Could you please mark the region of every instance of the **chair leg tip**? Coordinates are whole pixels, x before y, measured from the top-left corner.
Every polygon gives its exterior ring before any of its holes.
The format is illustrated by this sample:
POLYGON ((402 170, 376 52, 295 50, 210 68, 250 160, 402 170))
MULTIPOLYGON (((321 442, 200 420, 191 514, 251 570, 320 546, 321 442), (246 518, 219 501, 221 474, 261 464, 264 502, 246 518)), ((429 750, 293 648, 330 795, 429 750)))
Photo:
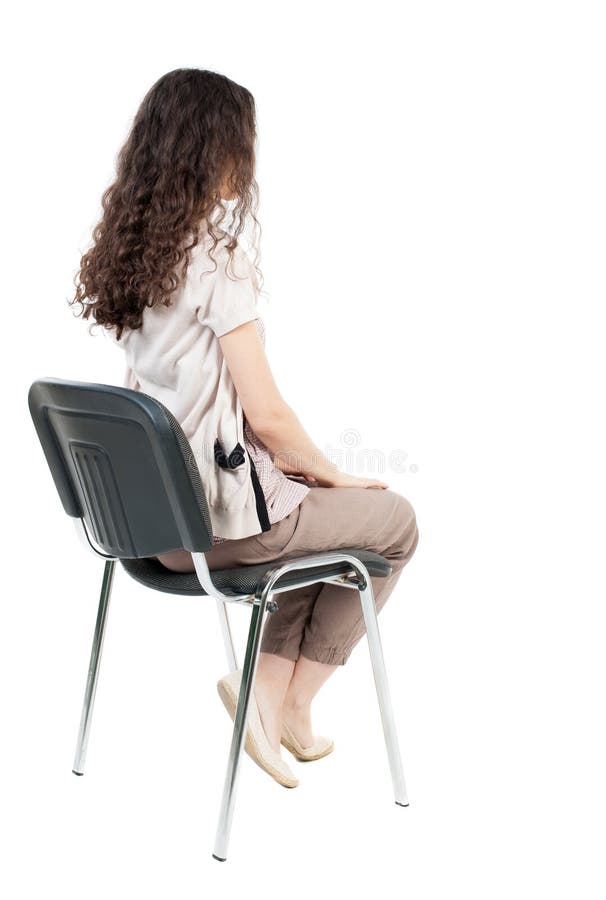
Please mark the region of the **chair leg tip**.
POLYGON ((83 776, 84 773, 83 772, 79 772, 74 769, 72 770, 73 774, 74 774, 78 776, 83 776))
POLYGON ((395 801, 396 805, 399 805, 403 807, 408 807, 409 805, 409 803, 408 802, 404 803, 398 802, 400 801, 395 801))
POLYGON ((226 857, 220 857, 213 853, 212 856, 215 859, 219 861, 226 861, 226 857))

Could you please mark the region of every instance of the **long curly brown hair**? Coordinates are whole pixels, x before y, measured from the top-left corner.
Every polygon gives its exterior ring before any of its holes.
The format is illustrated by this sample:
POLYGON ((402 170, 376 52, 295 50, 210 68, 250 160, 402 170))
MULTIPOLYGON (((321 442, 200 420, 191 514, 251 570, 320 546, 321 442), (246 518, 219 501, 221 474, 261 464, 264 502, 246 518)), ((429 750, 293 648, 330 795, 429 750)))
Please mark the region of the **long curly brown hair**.
POLYGON ((180 68, 161 76, 149 90, 138 109, 129 134, 117 158, 115 179, 102 196, 103 215, 93 231, 93 245, 81 258, 79 271, 74 279, 76 294, 68 303, 82 305, 78 313, 109 329, 115 328, 118 341, 124 329, 140 328, 145 306, 170 305, 171 296, 187 273, 192 250, 199 242, 202 225, 212 239, 211 256, 220 239, 224 241, 230 261, 249 214, 257 227, 258 187, 254 176, 256 127, 254 98, 249 91, 221 74, 198 68, 180 68), (231 237, 220 227, 227 213, 220 192, 230 190, 233 199, 231 237))

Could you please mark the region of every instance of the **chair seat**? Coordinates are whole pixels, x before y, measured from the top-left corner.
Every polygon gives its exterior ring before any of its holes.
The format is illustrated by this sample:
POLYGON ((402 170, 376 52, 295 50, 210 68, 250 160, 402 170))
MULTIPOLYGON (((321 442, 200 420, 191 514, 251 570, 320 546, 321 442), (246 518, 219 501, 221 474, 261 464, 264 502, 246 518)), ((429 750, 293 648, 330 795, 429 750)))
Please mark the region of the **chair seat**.
MULTIPOLYGON (((145 586, 162 592, 183 595, 206 595, 206 591, 200 586, 196 573, 180 573, 170 571, 154 558, 125 558, 120 560, 123 567, 132 578, 145 586)), ((259 564, 211 570, 210 574, 213 582, 220 591, 229 596, 252 595, 265 573, 280 564, 296 557, 282 557, 259 564)), ((373 551, 355 548, 340 548, 334 553, 346 553, 356 557, 366 566, 370 575, 385 577, 391 573, 391 565, 384 557, 373 551)), ((325 577, 351 572, 351 566, 346 562, 315 566, 305 570, 305 574, 312 574, 325 577)), ((285 572, 275 584, 281 587, 295 583, 303 576, 303 570, 285 572)))

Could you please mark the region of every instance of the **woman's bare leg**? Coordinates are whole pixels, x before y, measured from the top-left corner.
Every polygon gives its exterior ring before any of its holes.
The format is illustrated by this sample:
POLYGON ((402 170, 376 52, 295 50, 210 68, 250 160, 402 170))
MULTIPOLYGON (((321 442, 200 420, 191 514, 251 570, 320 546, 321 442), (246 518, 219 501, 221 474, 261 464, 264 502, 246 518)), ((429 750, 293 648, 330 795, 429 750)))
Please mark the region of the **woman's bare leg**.
MULTIPOLYGON (((279 753, 283 717, 303 747, 310 746, 315 741, 311 727, 311 701, 325 681, 337 667, 320 663, 301 657, 296 661, 271 653, 260 651, 255 680, 255 697, 264 729, 271 745, 279 753)), ((188 551, 180 550, 159 555, 155 558, 172 571, 181 572, 195 571, 192 556, 188 551)))
POLYGON ((292 731, 302 747, 309 747, 314 743, 315 739, 311 723, 311 703, 313 699, 327 680, 339 666, 314 661, 300 655, 295 665, 292 677, 285 696, 282 709, 283 719, 292 731))
POLYGON ((301 656, 296 661, 271 653, 260 651, 255 680, 255 697, 264 729, 270 743, 276 751, 280 752, 282 722, 284 719, 303 748, 311 746, 315 739, 311 725, 311 702, 327 679, 338 666, 313 661, 301 656))
POLYGON ((181 550, 176 550, 153 557, 163 564, 167 568, 172 571, 179 572, 194 572, 195 568, 192 555, 189 551, 181 550))
POLYGON ((276 654, 260 651, 256 671, 254 693, 263 727, 271 746, 279 753, 280 748, 282 725, 282 707, 296 662, 276 654))

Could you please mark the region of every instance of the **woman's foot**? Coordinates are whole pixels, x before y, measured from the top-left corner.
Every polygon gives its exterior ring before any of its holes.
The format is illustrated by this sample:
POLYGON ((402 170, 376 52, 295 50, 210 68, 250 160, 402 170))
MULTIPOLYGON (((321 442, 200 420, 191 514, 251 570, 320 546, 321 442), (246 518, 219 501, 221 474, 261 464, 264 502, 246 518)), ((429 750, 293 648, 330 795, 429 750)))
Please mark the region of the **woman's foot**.
POLYGON ((282 716, 282 745, 300 761, 308 761, 317 760, 334 751, 334 743, 332 739, 324 735, 316 736, 313 732, 311 724, 311 712, 309 703, 294 703, 290 702, 283 705, 282 716))
MULTIPOLYGON (((283 786, 291 788, 298 785, 299 781, 279 752, 270 745, 260 715, 256 699, 252 695, 249 705, 244 746, 245 750, 255 763, 283 786)), ((241 686, 242 670, 238 669, 230 672, 217 682, 217 688, 222 701, 230 716, 234 721, 237 708, 241 686)))

